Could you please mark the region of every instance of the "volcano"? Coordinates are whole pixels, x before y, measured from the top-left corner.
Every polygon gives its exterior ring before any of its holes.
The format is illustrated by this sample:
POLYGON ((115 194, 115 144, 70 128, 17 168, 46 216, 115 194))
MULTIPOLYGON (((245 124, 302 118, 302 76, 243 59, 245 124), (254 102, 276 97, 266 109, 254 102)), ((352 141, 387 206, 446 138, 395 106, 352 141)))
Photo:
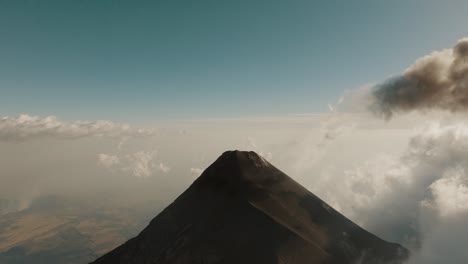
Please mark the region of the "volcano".
POLYGON ((93 262, 97 264, 225 264, 281 264, 344 264, 348 263, 391 264, 403 263, 408 257, 409 251, 398 244, 387 242, 368 232, 351 221, 254 152, 230 151, 224 153, 211 165, 202 174, 197 180, 171 204, 152 220, 140 234, 93 262))

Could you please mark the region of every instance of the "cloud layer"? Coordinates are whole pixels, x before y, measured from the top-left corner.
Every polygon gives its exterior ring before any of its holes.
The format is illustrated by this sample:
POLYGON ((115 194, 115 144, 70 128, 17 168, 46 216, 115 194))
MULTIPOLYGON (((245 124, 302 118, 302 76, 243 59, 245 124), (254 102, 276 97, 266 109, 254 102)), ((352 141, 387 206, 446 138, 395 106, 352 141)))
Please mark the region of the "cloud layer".
POLYGON ((58 120, 55 116, 41 117, 27 115, 23 114, 16 117, 4 117, 0 119, 0 141, 21 141, 39 138, 44 138, 48 137, 52 138, 73 139, 87 137, 100 137, 104 136, 113 137, 138 136, 151 136, 155 134, 155 130, 139 129, 133 128, 126 124, 120 124, 104 120, 100 120, 92 122, 84 121, 65 122, 58 120))
MULTIPOLYGON (((228 149, 246 149, 260 152, 275 165, 351 219, 384 239, 405 244, 413 249, 413 263, 464 263, 468 258, 462 249, 468 239, 468 229, 464 227, 468 216, 468 189, 467 180, 468 164, 465 160, 468 155, 468 125, 459 119, 432 123, 414 132, 414 127, 423 124, 434 116, 415 113, 386 122, 367 114, 335 112, 330 114, 297 116, 277 118, 235 120, 219 120, 160 124, 157 134, 150 137, 133 136, 129 131, 147 131, 134 128, 117 133, 120 129, 92 129, 85 133, 63 132, 84 130, 62 129, 56 127, 72 127, 83 122, 57 122, 63 125, 49 126, 43 124, 55 123, 45 118, 24 117, 28 125, 21 128, 19 118, 3 118, 3 120, 16 120, 9 133, 4 129, 0 147, 0 181, 7 184, 0 185, 0 197, 23 204, 16 209, 25 209, 34 198, 49 194, 73 195, 88 201, 107 199, 117 206, 132 201, 151 204, 153 210, 162 209, 191 184, 193 180, 223 152, 228 149), (42 124, 38 130, 34 123, 42 124)), ((86 123, 88 128, 99 121, 86 123)), ((158 211, 151 211, 149 215, 155 215, 158 211)))

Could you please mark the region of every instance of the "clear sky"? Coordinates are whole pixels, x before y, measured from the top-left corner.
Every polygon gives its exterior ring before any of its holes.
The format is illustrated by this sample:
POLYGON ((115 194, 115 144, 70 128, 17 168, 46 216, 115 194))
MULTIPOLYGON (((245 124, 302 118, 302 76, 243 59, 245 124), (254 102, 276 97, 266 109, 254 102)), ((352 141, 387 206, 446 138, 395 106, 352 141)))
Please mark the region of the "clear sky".
POLYGON ((416 59, 434 50, 452 47, 458 39, 468 35, 468 1, 403 0, 389 1, 377 0, 355 1, 270 0, 130 1, 117 0, 111 1, 71 0, 49 1, 0 0, 0 112, 1 116, 25 113, 36 115, 55 115, 65 119, 109 119, 128 122, 141 122, 159 119, 264 116, 282 115, 325 111, 327 104, 336 100, 344 90, 379 81, 402 71, 416 59))

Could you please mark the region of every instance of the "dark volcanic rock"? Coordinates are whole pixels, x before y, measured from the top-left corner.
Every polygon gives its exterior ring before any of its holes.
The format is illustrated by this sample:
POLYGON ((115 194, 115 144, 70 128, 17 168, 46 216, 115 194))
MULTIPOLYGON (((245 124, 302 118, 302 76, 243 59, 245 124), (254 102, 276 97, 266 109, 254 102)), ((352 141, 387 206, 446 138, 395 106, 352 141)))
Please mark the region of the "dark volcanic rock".
POLYGON ((318 263, 384 263, 393 264, 402 263, 408 256, 408 251, 400 245, 384 241, 356 225, 303 187, 253 152, 230 151, 225 153, 215 162, 181 195, 154 219, 139 235, 93 262, 97 264, 157 264, 179 264, 242 263, 246 264, 279 263, 289 264, 318 263))

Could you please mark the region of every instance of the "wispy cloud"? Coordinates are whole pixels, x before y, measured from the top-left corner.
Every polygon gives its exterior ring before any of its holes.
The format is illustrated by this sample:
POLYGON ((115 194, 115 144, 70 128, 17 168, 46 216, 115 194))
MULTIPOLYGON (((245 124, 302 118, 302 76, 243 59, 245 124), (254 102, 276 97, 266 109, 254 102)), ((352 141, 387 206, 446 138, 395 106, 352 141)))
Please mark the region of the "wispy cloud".
POLYGON ((87 137, 102 137, 106 136, 111 137, 142 136, 153 136, 156 130, 141 129, 133 128, 128 125, 105 120, 91 121, 79 121, 67 122, 59 120, 55 116, 41 117, 23 114, 16 117, 4 117, 0 118, 0 141, 22 141, 40 138, 48 138, 46 137, 65 139, 73 139, 87 137))
POLYGON ((117 171, 125 173, 129 173, 134 176, 140 178, 146 178, 151 176, 157 171, 167 173, 171 170, 166 164, 161 161, 157 161, 157 151, 153 150, 154 151, 140 151, 133 153, 124 155, 118 154, 108 154, 102 153, 98 155, 98 163, 105 168, 111 171, 117 171))

